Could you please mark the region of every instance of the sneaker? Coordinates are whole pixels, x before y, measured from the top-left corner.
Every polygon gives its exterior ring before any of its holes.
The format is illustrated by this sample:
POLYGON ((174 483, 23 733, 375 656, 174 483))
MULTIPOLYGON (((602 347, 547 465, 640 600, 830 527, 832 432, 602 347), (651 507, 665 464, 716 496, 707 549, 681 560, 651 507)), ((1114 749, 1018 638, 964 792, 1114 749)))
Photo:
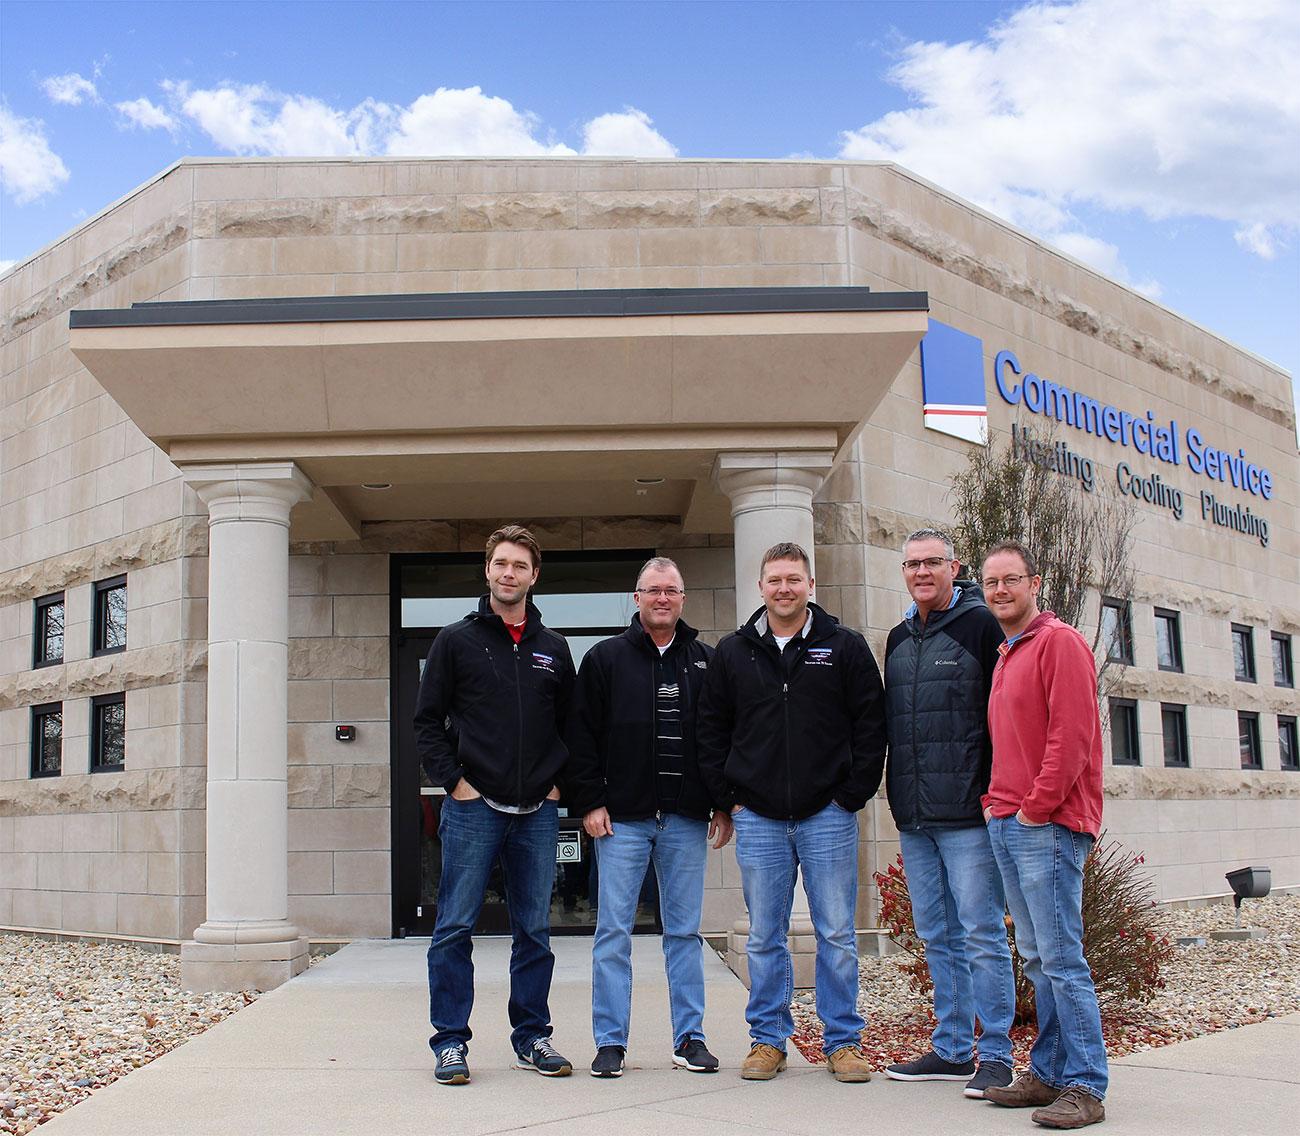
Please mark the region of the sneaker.
POLYGON ((572 1064, 555 1050, 548 1037, 537 1037, 528 1048, 517 1053, 516 1068, 534 1070, 545 1076, 558 1077, 569 1076, 572 1072, 572 1064))
POLYGON ((974 1060, 957 1063, 947 1061, 932 1050, 919 1058, 908 1062, 890 1065, 885 1070, 886 1076, 891 1079, 903 1081, 966 1081, 976 1073, 976 1064, 974 1060))
POLYGON ((836 1080, 842 1082, 855 1083, 868 1082, 871 1078, 871 1069, 864 1054, 858 1046, 848 1045, 839 1048, 828 1055, 828 1069, 836 1080))
POLYGON ((987 1088, 993 1087, 1004 1088, 1011 1084, 1013 1077, 1013 1069, 1007 1064, 1001 1061, 991 1060, 980 1063, 976 1072, 964 1088, 964 1096, 975 1099, 983 1099, 987 1088))
POLYGON ((740 1073, 741 1079, 752 1080, 771 1080, 787 1067, 786 1054, 772 1045, 761 1043, 755 1043, 742 1063, 740 1073))
POLYGON ((592 1062, 590 1072, 593 1077, 604 1078, 614 1078, 622 1076, 624 1069, 625 1050, 622 1046, 609 1045, 599 1047, 592 1062))
POLYGON ((1040 1126, 1059 1129, 1074 1129, 1101 1122, 1105 1120, 1105 1110, 1102 1102, 1081 1088, 1071 1087, 1060 1094, 1052 1104, 1038 1109, 1031 1115, 1031 1119, 1040 1126))
POLYGON ((451 1044, 435 1051, 435 1080, 441 1084, 452 1085, 469 1083, 471 1078, 466 1056, 466 1047, 461 1044, 451 1044))
POLYGON ((707 1048, 702 1038, 690 1037, 674 1050, 673 1064, 693 1072, 702 1073, 716 1073, 719 1068, 719 1061, 707 1048))
POLYGON ((1008 1087, 986 1086, 983 1099, 1004 1107, 1018 1108, 1029 1107, 1039 1108, 1052 1104, 1062 1094, 1062 1090, 1050 1086, 1041 1081, 1030 1071, 1025 1071, 1017 1076, 1008 1087))

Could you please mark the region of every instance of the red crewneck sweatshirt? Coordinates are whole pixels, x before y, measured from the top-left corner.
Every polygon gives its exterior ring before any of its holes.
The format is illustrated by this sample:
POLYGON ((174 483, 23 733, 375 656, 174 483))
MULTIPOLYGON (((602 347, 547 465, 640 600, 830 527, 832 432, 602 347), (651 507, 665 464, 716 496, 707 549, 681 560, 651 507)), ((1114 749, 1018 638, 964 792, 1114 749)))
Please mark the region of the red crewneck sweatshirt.
POLYGON ((1098 835, 1101 827, 1103 758, 1094 657, 1084 637, 1049 611, 1038 614, 1012 646, 1001 645, 1002 656, 994 670, 988 712, 993 754, 990 788, 981 800, 994 816, 1005 817, 1020 811, 1031 824, 1054 822, 1075 831, 1098 835))

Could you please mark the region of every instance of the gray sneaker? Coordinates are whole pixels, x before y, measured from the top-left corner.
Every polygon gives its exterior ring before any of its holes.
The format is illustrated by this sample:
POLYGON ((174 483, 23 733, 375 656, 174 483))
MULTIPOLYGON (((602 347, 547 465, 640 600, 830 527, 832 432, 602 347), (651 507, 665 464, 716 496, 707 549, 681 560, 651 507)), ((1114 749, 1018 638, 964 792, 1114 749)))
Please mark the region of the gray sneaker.
POLYGON ((471 1078, 466 1056, 466 1047, 461 1044, 449 1044, 435 1051, 435 1079, 439 1084, 453 1085, 469 1083, 471 1078))
POLYGON ((1009 1065, 1000 1061, 993 1060, 980 1063, 976 1072, 964 1088, 964 1096, 975 1099, 984 1099, 986 1089, 993 1087, 1003 1088, 1009 1086, 1013 1079, 1013 1070, 1009 1065))
POLYGON ((901 1081, 966 1081, 976 1073, 976 1066, 973 1060, 959 1063, 951 1062, 944 1059, 933 1050, 910 1062, 892 1064, 885 1069, 885 1073, 888 1078, 901 1081))
POLYGON ((572 1074, 572 1064, 555 1050, 549 1039, 545 1037, 538 1037, 525 1049, 517 1053, 516 1068, 534 1070, 545 1076, 554 1077, 564 1077, 572 1074))

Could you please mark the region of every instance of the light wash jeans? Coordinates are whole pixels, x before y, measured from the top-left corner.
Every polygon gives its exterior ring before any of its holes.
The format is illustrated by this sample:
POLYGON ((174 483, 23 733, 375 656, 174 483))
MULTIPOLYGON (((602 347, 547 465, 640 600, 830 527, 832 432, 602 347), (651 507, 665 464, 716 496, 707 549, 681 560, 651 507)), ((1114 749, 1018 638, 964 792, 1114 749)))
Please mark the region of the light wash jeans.
POLYGON ((846 1045, 860 1045, 864 1022, 857 1009, 858 961, 854 931, 857 890, 858 825, 856 816, 833 803, 815 815, 798 821, 768 818, 745 808, 733 814, 737 845, 736 851, 750 923, 747 951, 751 984, 747 1015, 752 1042, 769 1044, 784 1052, 793 1028, 790 1004, 793 993, 793 973, 787 941, 796 877, 801 870, 817 941, 815 976, 816 1008, 824 1026, 824 1051, 829 1054, 846 1045))
POLYGON ((1108 1087, 1108 1067, 1095 989, 1082 947, 1082 886, 1084 861, 1094 842, 1090 835, 1073 832, 1060 825, 1026 826, 1013 816, 993 819, 988 823, 994 854, 1003 879, 1007 903, 1014 922, 1016 946, 1035 989, 1038 1035, 1031 1052, 1031 1070, 1042 1083, 1061 1089, 1077 1087, 1102 1100, 1108 1087))
POLYGON ((658 819, 612 820, 613 834, 595 840, 598 869, 598 915, 592 954, 592 1020, 595 1045, 627 1047, 632 997, 632 930, 642 885, 651 862, 657 876, 674 1050, 691 1037, 703 1039, 704 981, 700 927, 707 848, 707 822, 667 813, 658 819))
POLYGON ((1003 886, 985 825, 959 828, 927 828, 899 833, 916 931, 925 944, 926 957, 934 987, 934 1011, 938 1023, 932 1034, 932 1049, 946 1061, 962 1064, 977 1056, 974 1027, 977 1016, 983 1029, 978 1044, 978 1060, 1013 1064, 1009 1031, 1014 1017, 1014 979, 1005 923, 1005 904, 1003 886))

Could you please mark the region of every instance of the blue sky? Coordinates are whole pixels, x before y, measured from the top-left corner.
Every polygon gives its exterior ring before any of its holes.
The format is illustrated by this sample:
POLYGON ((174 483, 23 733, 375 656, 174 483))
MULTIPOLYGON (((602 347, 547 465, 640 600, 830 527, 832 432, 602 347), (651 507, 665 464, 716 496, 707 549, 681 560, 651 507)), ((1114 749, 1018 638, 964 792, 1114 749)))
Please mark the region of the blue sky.
POLYGON ((0 7, 0 265, 20 261, 183 155, 626 153, 691 157, 849 157, 893 159, 1296 374, 1300 366, 1300 9, 1292 0, 1077 1, 1061 3, 423 3, 70 3, 6 0, 0 7))

